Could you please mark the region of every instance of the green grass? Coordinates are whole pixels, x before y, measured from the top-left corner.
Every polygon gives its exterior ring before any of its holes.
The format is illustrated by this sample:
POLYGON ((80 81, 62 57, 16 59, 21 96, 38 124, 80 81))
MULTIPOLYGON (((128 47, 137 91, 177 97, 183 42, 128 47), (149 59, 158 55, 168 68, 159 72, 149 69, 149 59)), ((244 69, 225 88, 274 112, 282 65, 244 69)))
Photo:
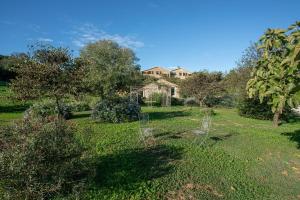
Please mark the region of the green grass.
MULTIPOLYGON (((215 109, 210 136, 204 146, 199 145, 191 131, 199 126, 202 116, 199 108, 174 107, 168 108, 146 108, 142 111, 150 114, 150 126, 155 128, 155 138, 146 145, 139 140, 139 122, 134 122, 118 124, 102 123, 97 123, 90 120, 88 112, 76 113, 72 120, 81 129, 88 127, 93 130, 91 144, 95 155, 96 171, 96 176, 90 183, 88 189, 84 195, 86 199, 219 199, 300 199, 300 120, 290 123, 284 123, 278 128, 273 128, 271 121, 256 120, 240 117, 234 109, 215 109)), ((6 124, 22 116, 22 111, 2 112, 0 114, 0 124, 6 124)), ((14 105, 14 103, 0 103, 4 108, 6 104, 14 105)))
POLYGON ((180 199, 181 197, 195 199, 298 199, 300 194, 300 121, 282 125, 277 129, 272 127, 272 122, 245 118, 238 116, 235 110, 225 109, 215 109, 216 114, 213 118, 213 126, 209 139, 202 148, 196 141, 191 130, 197 127, 201 119, 201 111, 197 108, 174 107, 172 108, 143 108, 143 112, 150 113, 151 126, 156 128, 155 141, 145 147, 139 140, 138 127, 138 122, 118 124, 101 124, 92 122, 82 114, 79 118, 74 119, 81 127, 88 126, 93 128, 93 146, 98 155, 97 162, 97 175, 86 195, 88 199, 180 199))

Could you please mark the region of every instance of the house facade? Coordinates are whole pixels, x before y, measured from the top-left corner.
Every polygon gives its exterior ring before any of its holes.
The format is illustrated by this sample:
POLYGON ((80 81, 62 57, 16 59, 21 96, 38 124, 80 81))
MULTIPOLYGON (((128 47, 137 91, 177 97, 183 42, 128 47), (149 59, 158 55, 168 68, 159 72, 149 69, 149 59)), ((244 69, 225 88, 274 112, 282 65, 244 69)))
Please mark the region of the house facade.
POLYGON ((179 67, 175 68, 177 69, 169 70, 162 67, 157 67, 159 66, 142 71, 143 76, 144 75, 151 76, 157 78, 170 77, 174 77, 182 79, 184 79, 192 75, 191 74, 191 73, 183 68, 179 67))
POLYGON ((148 98, 154 93, 158 93, 165 94, 168 96, 172 97, 179 98, 180 96, 178 85, 175 84, 162 79, 157 80, 159 81, 153 82, 142 87, 142 94, 144 98, 148 98))
POLYGON ((159 66, 142 71, 142 74, 146 76, 150 76, 158 79, 158 80, 143 86, 140 90, 141 92, 142 90, 142 96, 147 99, 150 98, 153 93, 157 93, 164 94, 169 98, 170 97, 176 98, 180 98, 180 93, 178 85, 170 82, 164 79, 166 77, 173 77, 181 79, 184 79, 192 75, 191 74, 191 73, 184 69, 180 67, 175 68, 177 69, 169 70, 159 66))
POLYGON ((173 70, 170 72, 171 76, 176 78, 185 79, 193 74, 190 73, 190 72, 180 67, 177 67, 177 68, 173 70))
POLYGON ((143 76, 144 75, 151 76, 157 78, 161 78, 165 76, 170 77, 170 71, 161 67, 155 67, 142 71, 143 76))

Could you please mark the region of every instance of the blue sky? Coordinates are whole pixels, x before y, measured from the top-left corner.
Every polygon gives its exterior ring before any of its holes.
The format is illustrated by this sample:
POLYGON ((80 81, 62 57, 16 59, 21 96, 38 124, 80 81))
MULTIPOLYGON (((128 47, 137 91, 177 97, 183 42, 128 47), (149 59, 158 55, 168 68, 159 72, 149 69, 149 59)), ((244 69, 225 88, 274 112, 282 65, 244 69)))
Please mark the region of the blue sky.
POLYGON ((27 51, 27 45, 37 41, 43 41, 56 45, 65 46, 74 50, 74 55, 78 55, 79 50, 84 44, 100 39, 112 39, 127 47, 133 48, 143 69, 153 66, 163 66, 168 67, 183 66, 192 71, 198 71, 203 69, 227 71, 235 66, 235 62, 239 59, 243 51, 252 41, 256 41, 267 28, 284 28, 300 19, 300 0, 294 0, 212 0, 101 0, 95 1, 87 0, 83 1, 51 0, 46 1, 30 0, 22 1, 18 0, 2 0, 0 12, 0 54, 8 54, 27 51))

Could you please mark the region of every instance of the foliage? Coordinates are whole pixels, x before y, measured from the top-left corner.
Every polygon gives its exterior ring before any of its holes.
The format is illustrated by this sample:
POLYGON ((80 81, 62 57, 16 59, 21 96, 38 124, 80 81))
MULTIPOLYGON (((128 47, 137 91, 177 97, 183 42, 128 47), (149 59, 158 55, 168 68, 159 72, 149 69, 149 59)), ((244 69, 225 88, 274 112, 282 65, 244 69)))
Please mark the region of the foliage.
POLYGON ((183 80, 179 78, 166 76, 167 77, 164 77, 165 80, 172 83, 179 85, 181 84, 183 80))
POLYGON ((116 97, 112 97, 104 99, 98 102, 93 110, 92 117, 95 120, 102 122, 106 122, 119 123, 123 122, 134 121, 139 119, 140 110, 140 106, 135 101, 131 101, 129 97, 125 96, 125 97, 114 96, 116 97))
POLYGON ((6 81, 6 82, 15 77, 15 73, 10 69, 8 67, 6 63, 8 62, 9 58, 9 56, 6 56, 0 55, 0 81, 6 81))
POLYGON ((171 99, 171 105, 174 106, 180 106, 184 105, 184 99, 173 97, 171 99))
POLYGON ((81 59, 72 59, 68 49, 64 48, 58 48, 46 45, 38 45, 32 47, 32 52, 28 56, 23 58, 21 63, 19 63, 14 67, 17 75, 16 79, 11 81, 11 87, 17 97, 22 100, 35 99, 47 97, 55 100, 60 116, 63 114, 63 109, 61 106, 61 101, 69 95, 78 95, 81 91, 83 87, 82 84, 82 80, 85 74, 84 63, 81 59))
POLYGON ((154 92, 155 93, 151 93, 147 99, 147 101, 151 101, 151 105, 154 106, 162 106, 163 104, 163 95, 162 93, 158 93, 154 92))
POLYGON ((185 98, 184 101, 184 105, 187 106, 199 106, 199 103, 197 99, 193 97, 187 97, 189 98, 185 98))
POLYGON ((128 48, 122 47, 115 42, 108 40, 103 40, 88 44, 82 49, 80 53, 80 57, 89 62, 88 69, 88 77, 86 83, 91 89, 95 94, 100 95, 101 98, 109 97, 117 94, 118 93, 129 92, 129 88, 133 85, 137 85, 141 82, 142 78, 140 71, 140 66, 136 63, 138 60, 132 50, 128 48))
POLYGON ((258 98, 254 98, 250 99, 251 98, 246 98, 239 102, 238 107, 238 113, 242 116, 257 119, 268 120, 272 119, 273 115, 272 111, 271 110, 271 106, 267 104, 267 102, 266 101, 260 102, 258 98))
POLYGON ((221 72, 213 72, 211 73, 204 71, 195 73, 190 77, 184 80, 180 86, 180 91, 183 96, 188 97, 195 97, 199 101, 200 105, 205 105, 205 99, 211 96, 215 96, 221 94, 224 90, 223 86, 221 82, 223 78, 223 76, 221 72))
POLYGON ((25 102, 19 101, 13 98, 13 93, 9 90, 7 82, 1 82, 0 80, 0 113, 2 113, 7 112, 5 113, 14 112, 22 112, 29 108, 32 104, 32 102, 25 102))
POLYGON ((152 76, 143 76, 142 79, 143 77, 142 82, 142 84, 145 85, 155 82, 157 82, 158 78, 156 78, 152 76))
POLYGON ((231 108, 236 106, 236 103, 234 97, 230 95, 226 94, 227 95, 217 96, 208 96, 205 100, 205 105, 207 105, 209 107, 213 107, 217 106, 231 108))
POLYGON ((237 68, 230 70, 230 71, 224 78, 223 83, 226 91, 228 95, 230 95, 236 100, 234 101, 239 101, 242 99, 247 98, 247 93, 246 89, 247 83, 251 77, 251 72, 256 65, 257 62, 261 56, 261 51, 257 48, 258 44, 254 43, 249 46, 244 52, 241 58, 237 63, 237 68))
POLYGON ((253 71, 253 77, 248 81, 247 88, 250 99, 251 98, 257 95, 262 103, 264 99, 268 99, 268 102, 271 106, 274 116, 273 120, 274 126, 278 126, 280 116, 283 112, 285 105, 287 104, 293 108, 296 104, 294 94, 300 89, 300 38, 300 23, 298 22, 290 27, 288 31, 281 29, 268 29, 260 39, 260 45, 259 47, 262 51, 262 55, 253 71))
MULTIPOLYGON (((273 118, 273 113, 271 107, 272 106, 268 104, 268 100, 266 99, 262 102, 257 98, 251 98, 253 99, 247 98, 246 98, 239 102, 238 107, 238 111, 239 115, 250 118, 265 120, 272 120, 273 118)), ((286 105, 282 112, 282 119, 288 121, 289 121, 289 118, 293 117, 293 115, 291 109, 288 105, 286 105)))
POLYGON ((86 152, 85 148, 75 137, 76 129, 68 123, 63 120, 53 119, 42 120, 39 118, 34 118, 28 117, 14 124, 0 128, 0 170, 1 188, 4 193, 4 198, 13 199, 49 199, 58 196, 74 193, 78 193, 83 188, 91 169, 85 160, 86 156, 86 152))
POLYGON ((72 112, 76 112, 87 111, 91 109, 89 105, 90 104, 85 101, 72 101, 70 102, 66 105, 70 106, 70 107, 72 111, 72 112))
MULTIPOLYGON (((57 114, 58 113, 58 109, 56 104, 54 101, 44 100, 44 101, 33 104, 25 113, 27 115, 32 115, 36 117, 46 117, 57 114)), ((72 107, 64 103, 61 103, 60 106, 61 111, 60 111, 63 118, 66 119, 70 119, 72 115, 72 107)))

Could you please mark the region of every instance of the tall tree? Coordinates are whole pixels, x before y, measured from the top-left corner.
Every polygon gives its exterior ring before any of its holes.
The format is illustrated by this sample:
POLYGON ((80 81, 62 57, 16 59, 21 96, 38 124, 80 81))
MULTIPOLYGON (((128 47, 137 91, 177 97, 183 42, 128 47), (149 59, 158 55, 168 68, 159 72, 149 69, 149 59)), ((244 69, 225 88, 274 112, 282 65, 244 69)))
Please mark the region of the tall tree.
POLYGON ((69 95, 77 95, 80 89, 82 80, 85 74, 83 62, 78 59, 73 59, 70 54, 68 49, 64 48, 58 48, 47 45, 33 45, 30 53, 14 66, 14 69, 17 75, 16 78, 11 81, 11 88, 15 93, 17 98, 24 100, 47 97, 55 100, 59 115, 63 115, 63 111, 61 105, 63 99, 69 95))
POLYGON ((253 77, 248 81, 247 90, 250 98, 258 95, 261 102, 265 99, 268 99, 268 103, 272 105, 272 112, 274 113, 273 122, 274 126, 278 126, 280 117, 286 104, 290 105, 292 108, 295 104, 294 94, 299 90, 300 73, 299 56, 300 47, 299 49, 299 22, 289 28, 291 32, 281 29, 268 29, 260 39, 261 44, 259 48, 263 51, 262 55, 253 71, 253 77))
POLYGON ((224 78, 223 82, 227 92, 231 95, 236 99, 239 100, 244 99, 247 95, 246 89, 247 83, 251 77, 251 72, 256 65, 261 55, 261 53, 257 47, 257 43, 252 43, 243 53, 243 54, 240 60, 236 63, 237 67, 236 68, 231 70, 224 78))
POLYGON ((137 63, 138 59, 136 57, 134 53, 131 49, 122 47, 118 43, 108 40, 103 40, 91 43, 84 47, 80 53, 80 57, 89 62, 89 68, 88 66, 89 74, 88 83, 91 89, 98 95, 103 98, 115 95, 120 92, 128 92, 131 85, 138 84, 141 80, 140 66, 137 63))

